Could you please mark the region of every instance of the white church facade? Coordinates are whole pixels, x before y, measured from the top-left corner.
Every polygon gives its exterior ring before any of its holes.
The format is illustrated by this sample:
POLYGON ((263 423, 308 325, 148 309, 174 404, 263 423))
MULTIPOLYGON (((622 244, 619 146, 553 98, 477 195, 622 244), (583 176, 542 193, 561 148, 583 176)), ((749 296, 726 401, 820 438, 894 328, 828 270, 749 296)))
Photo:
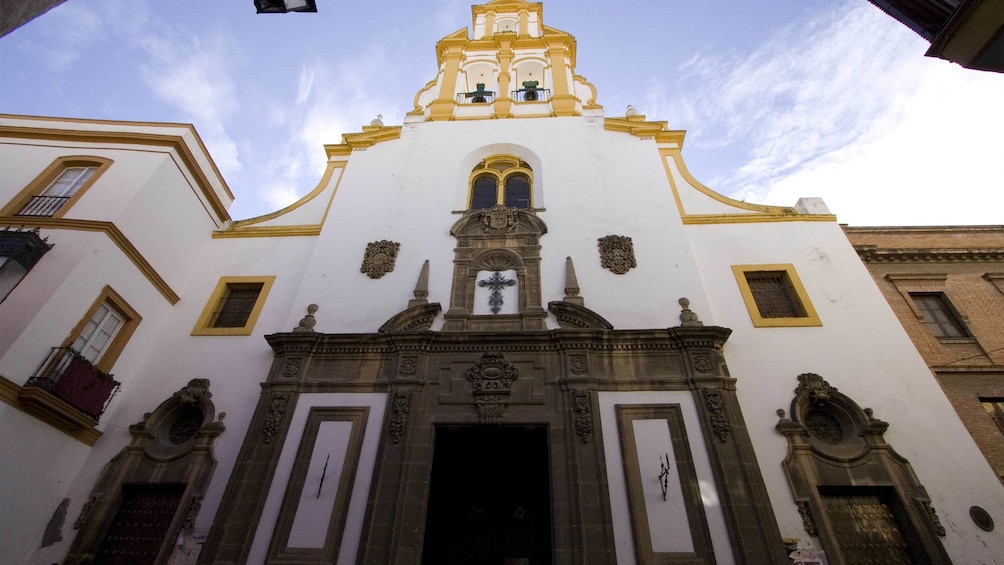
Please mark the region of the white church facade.
POLYGON ((440 71, 417 95, 401 126, 373 123, 326 147, 327 167, 316 187, 298 202, 272 214, 234 222, 226 211, 234 197, 192 126, 0 115, 0 537, 0 548, 12 563, 333 563, 638 564, 931 563, 1004 563, 1004 491, 830 212, 815 198, 789 208, 747 204, 720 195, 692 178, 681 157, 685 134, 635 112, 607 117, 592 84, 576 73, 575 39, 544 24, 541 3, 499 0, 472 7, 472 26, 445 37, 435 46, 440 71))

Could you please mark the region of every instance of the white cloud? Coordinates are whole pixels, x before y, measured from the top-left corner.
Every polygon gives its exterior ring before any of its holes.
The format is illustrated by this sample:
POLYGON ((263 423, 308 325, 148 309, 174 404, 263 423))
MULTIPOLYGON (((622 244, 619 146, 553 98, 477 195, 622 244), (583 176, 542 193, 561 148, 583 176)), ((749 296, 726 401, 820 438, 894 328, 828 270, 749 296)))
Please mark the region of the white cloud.
POLYGON ((235 173, 241 169, 238 147, 227 133, 224 123, 233 111, 236 89, 228 67, 227 52, 223 39, 218 37, 209 40, 208 45, 196 37, 187 35, 163 35, 149 34, 142 41, 142 45, 151 57, 142 70, 144 80, 153 93, 168 104, 192 118, 221 171, 225 174, 235 173))
POLYGON ((749 54, 716 56, 697 53, 681 66, 672 89, 658 80, 649 85, 647 101, 656 115, 670 115, 671 126, 691 129, 688 148, 730 154, 732 162, 707 182, 714 189, 740 199, 792 205, 799 196, 822 196, 843 221, 859 223, 969 223, 1001 220, 982 205, 962 207, 950 216, 941 200, 961 197, 959 183, 974 188, 971 203, 979 203, 989 190, 1001 194, 1002 168, 997 138, 1004 127, 1004 77, 967 70, 921 56, 927 45, 906 28, 863 1, 841 5, 809 22, 794 22, 749 54))
POLYGON ((31 52, 40 58, 47 67, 56 72, 64 71, 81 58, 83 51, 95 43, 105 38, 107 33, 104 22, 96 13, 83 5, 71 2, 63 4, 48 12, 32 24, 40 27, 39 35, 45 42, 26 40, 22 43, 22 50, 31 52))

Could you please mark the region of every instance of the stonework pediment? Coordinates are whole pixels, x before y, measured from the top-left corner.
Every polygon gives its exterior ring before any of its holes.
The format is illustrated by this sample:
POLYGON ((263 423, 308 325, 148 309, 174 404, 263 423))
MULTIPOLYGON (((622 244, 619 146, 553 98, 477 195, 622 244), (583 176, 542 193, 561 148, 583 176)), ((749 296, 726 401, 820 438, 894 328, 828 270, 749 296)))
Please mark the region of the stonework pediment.
POLYGON ((491 237, 501 237, 519 235, 530 235, 538 237, 548 232, 546 224, 534 213, 524 210, 502 206, 497 206, 489 209, 468 211, 451 227, 450 234, 456 237, 468 236, 491 237))

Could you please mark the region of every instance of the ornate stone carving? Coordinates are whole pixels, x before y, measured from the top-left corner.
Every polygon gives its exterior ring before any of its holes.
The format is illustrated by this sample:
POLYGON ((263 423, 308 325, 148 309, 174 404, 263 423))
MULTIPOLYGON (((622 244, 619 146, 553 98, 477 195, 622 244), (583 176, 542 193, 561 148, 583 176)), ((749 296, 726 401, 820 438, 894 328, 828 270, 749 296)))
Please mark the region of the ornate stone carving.
POLYGON ((710 354, 706 353, 696 353, 693 357, 694 368, 697 372, 706 374, 712 372, 714 368, 714 365, 710 354))
POLYGON ((469 368, 466 375, 471 383, 476 404, 482 424, 501 424, 505 408, 509 398, 513 381, 518 378, 518 369, 507 361, 502 353, 484 353, 479 361, 469 368))
POLYGON ((946 537, 946 530, 941 523, 936 511, 929 500, 924 500, 922 503, 928 519, 939 537, 946 537))
POLYGON ((408 413, 410 409, 410 393, 404 392, 395 392, 393 399, 393 418, 390 423, 389 432, 393 443, 399 443, 405 431, 408 413))
POLYGON ((195 521, 201 508, 202 501, 202 497, 196 496, 192 496, 182 527, 184 529, 190 531, 194 528, 195 521))
POLYGON ((210 379, 191 379, 187 385, 173 394, 173 398, 178 398, 182 404, 189 405, 196 404, 203 400, 207 400, 213 396, 209 391, 210 379))
POLYGON ((690 302, 688 298, 682 296, 678 302, 681 307, 681 312, 679 316, 682 326, 687 327, 703 327, 703 322, 699 321, 698 315, 689 308, 690 302))
POLYGON ((724 411, 724 403, 719 390, 703 389, 703 394, 713 433, 717 436, 722 443, 726 442, 731 431, 730 425, 724 411))
POLYGON ((617 274, 625 274, 632 268, 637 267, 634 252, 632 239, 626 236, 610 235, 598 239, 601 261, 601 266, 617 274))
POLYGON ((74 530, 79 529, 86 523, 92 508, 97 500, 97 497, 92 496, 82 506, 80 513, 73 526, 74 530))
POLYGON ((843 427, 837 419, 830 412, 823 410, 811 410, 805 415, 803 424, 810 435, 818 440, 831 445, 838 445, 843 439, 843 427))
POLYGON ((283 376, 288 378, 292 378, 299 372, 302 360, 299 358, 292 358, 287 361, 286 365, 283 370, 283 376))
POLYGON ((797 501, 797 507, 803 523, 803 527, 808 535, 811 537, 818 537, 818 533, 816 525, 812 516, 810 507, 808 501, 797 501))
POLYGON ((276 435, 280 429, 283 416, 286 411, 287 407, 288 396, 279 394, 272 397, 268 415, 265 419, 262 430, 264 443, 270 443, 274 435, 276 435))
POLYGON ((575 391, 573 394, 573 406, 575 414, 575 431, 582 443, 588 443, 592 432, 591 399, 588 391, 575 391))
POLYGON ((573 374, 578 375, 585 374, 588 369, 587 359, 586 355, 580 354, 576 354, 569 357, 569 371, 573 374))
POLYGON ((369 278, 376 279, 380 278, 387 273, 392 272, 394 268, 396 258, 400 247, 400 243, 384 240, 368 243, 360 271, 366 274, 369 278))
POLYGON ((796 395, 807 393, 811 402, 816 405, 825 403, 829 401, 831 393, 837 392, 837 388, 833 387, 818 374, 810 373, 806 373, 798 376, 799 385, 794 391, 796 395))
POLYGON ((307 313, 299 322, 297 327, 293 329, 293 332, 315 332, 314 328, 316 324, 316 320, 314 315, 318 309, 318 304, 310 304, 307 308, 307 313))
POLYGON ((512 208, 500 205, 480 211, 480 220, 484 233, 493 234, 511 233, 515 231, 518 211, 516 208, 512 208))
POLYGON ((412 357, 403 357, 401 361, 399 369, 399 374, 404 377, 409 377, 413 376, 416 372, 416 358, 412 357))

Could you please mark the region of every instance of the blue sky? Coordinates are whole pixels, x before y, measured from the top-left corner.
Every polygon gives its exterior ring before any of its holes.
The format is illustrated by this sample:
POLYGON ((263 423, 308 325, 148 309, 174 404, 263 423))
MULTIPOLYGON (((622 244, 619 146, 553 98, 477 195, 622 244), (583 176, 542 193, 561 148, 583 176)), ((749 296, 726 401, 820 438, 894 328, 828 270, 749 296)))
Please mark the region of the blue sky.
MULTIPOLYGON (((1000 224, 1004 201, 1004 75, 966 70, 947 62, 923 57, 928 44, 864 0, 621 0, 554 0, 544 3, 545 24, 573 33, 578 40, 577 71, 596 86, 607 116, 619 116, 630 103, 649 118, 689 132, 683 154, 694 176, 715 190, 746 201, 791 205, 801 196, 822 196, 841 222, 857 225, 1000 224)), ((0 39, 0 112, 87 118, 194 123, 237 198, 230 212, 235 219, 268 213, 314 188, 324 164, 323 144, 338 142, 342 133, 357 131, 380 113, 387 124, 400 124, 417 91, 436 74, 434 42, 470 22, 470 3, 454 0, 357 2, 318 0, 318 14, 255 15, 252 1, 71 0, 0 39)))

